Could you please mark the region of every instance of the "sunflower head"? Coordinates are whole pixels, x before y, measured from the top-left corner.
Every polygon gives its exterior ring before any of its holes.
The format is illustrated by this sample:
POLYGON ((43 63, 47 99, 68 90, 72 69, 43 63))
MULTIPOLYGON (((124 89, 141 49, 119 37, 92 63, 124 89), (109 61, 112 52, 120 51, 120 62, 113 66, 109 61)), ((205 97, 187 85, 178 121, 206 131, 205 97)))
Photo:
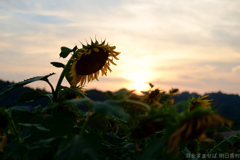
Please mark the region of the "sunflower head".
POLYGON ((79 49, 74 53, 74 57, 71 59, 72 61, 71 69, 69 73, 71 74, 69 75, 72 79, 71 86, 76 86, 79 82, 81 87, 82 86, 87 82, 89 82, 95 79, 98 80, 98 77, 99 75, 101 71, 102 75, 107 75, 107 70, 112 71, 110 68, 110 63, 117 65, 113 62, 113 58, 118 60, 117 55, 121 54, 118 52, 114 51, 116 47, 105 44, 105 41, 101 43, 97 41, 93 42, 92 40, 90 44, 84 45, 83 44, 81 49, 79 49))
POLYGON ((196 99, 195 99, 193 96, 191 100, 189 100, 190 106, 190 111, 191 111, 196 108, 199 107, 207 108, 211 108, 211 103, 210 101, 214 100, 212 99, 208 100, 210 99, 203 99, 205 98, 209 96, 210 95, 206 95, 201 97, 200 97, 196 99))
POLYGON ((233 122, 215 113, 209 109, 205 109, 198 107, 200 108, 197 108, 191 112, 186 112, 183 116, 181 121, 178 126, 168 140, 169 144, 169 148, 168 152, 171 152, 177 149, 181 140, 190 141, 191 141, 197 138, 201 141, 209 141, 209 138, 207 138, 206 133, 208 128, 213 127, 216 133, 217 131, 216 129, 219 124, 223 127, 226 123, 231 129, 232 123, 233 122))
POLYGON ((170 97, 171 97, 175 95, 179 92, 179 89, 175 88, 172 88, 169 92, 170 97))

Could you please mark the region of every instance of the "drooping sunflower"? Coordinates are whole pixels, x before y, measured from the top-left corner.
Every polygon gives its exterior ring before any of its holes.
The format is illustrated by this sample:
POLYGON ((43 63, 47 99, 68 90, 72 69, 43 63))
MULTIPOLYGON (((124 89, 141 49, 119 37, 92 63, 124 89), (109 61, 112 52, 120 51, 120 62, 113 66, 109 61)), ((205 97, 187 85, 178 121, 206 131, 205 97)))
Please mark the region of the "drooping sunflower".
POLYGON ((216 129, 219 124, 221 124, 222 128, 226 123, 231 129, 232 123, 233 122, 215 113, 209 109, 199 108, 197 108, 191 112, 186 113, 180 124, 175 130, 168 140, 169 144, 168 154, 169 153, 177 149, 181 140, 189 141, 193 140, 197 138, 201 141, 207 141, 209 140, 206 135, 206 132, 209 127, 214 127, 215 133, 218 131, 216 129))
POLYGON ((81 87, 82 86, 87 82, 89 82, 95 79, 98 80, 98 77, 101 71, 102 75, 106 75, 107 77, 107 70, 112 71, 110 68, 110 63, 114 65, 117 65, 113 62, 113 58, 117 60, 118 60, 117 55, 121 54, 120 53, 120 52, 113 51, 117 48, 115 46, 111 46, 107 43, 106 45, 104 40, 101 44, 96 40, 95 42, 91 41, 91 44, 87 44, 87 46, 83 45, 81 49, 79 49, 75 52, 75 56, 71 59, 73 61, 71 67, 70 75, 69 75, 72 79, 71 86, 76 86, 79 82, 81 87))
POLYGON ((214 100, 212 99, 208 100, 210 99, 203 99, 205 98, 209 96, 210 95, 206 95, 201 97, 200 97, 196 99, 195 99, 193 96, 191 100, 189 100, 190 106, 191 104, 190 108, 190 112, 191 111, 197 107, 201 106, 202 107, 208 109, 206 108, 211 108, 211 103, 210 101, 214 100))

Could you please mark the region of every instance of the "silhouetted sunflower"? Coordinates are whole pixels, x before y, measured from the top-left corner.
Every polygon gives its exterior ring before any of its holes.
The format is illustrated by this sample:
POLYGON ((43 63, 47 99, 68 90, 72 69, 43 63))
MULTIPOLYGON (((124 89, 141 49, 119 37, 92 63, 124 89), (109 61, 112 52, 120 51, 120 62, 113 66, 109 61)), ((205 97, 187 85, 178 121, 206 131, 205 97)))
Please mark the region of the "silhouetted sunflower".
POLYGON ((100 44, 99 44, 97 40, 95 43, 91 41, 91 45, 87 43, 87 46, 83 45, 82 49, 77 50, 76 56, 72 59, 73 63, 72 64, 70 73, 70 77, 72 77, 72 86, 76 86, 79 82, 82 87, 87 81, 89 82, 95 79, 98 80, 98 77, 100 73, 100 71, 102 72, 102 76, 107 74, 107 70, 112 71, 110 68, 110 63, 117 65, 113 62, 113 58, 114 58, 118 60, 117 56, 121 53, 119 52, 114 51, 116 47, 105 44, 105 41, 100 44))

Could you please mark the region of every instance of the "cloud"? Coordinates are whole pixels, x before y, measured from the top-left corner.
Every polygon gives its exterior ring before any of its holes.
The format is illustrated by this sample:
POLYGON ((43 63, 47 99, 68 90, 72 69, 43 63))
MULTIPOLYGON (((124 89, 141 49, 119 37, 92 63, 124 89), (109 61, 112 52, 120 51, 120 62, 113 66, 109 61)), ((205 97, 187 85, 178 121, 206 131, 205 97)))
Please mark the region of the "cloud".
MULTIPOLYGON (((189 1, 185 0, 181 1, 147 0, 118 0, 114 1, 108 0, 99 1, 93 0, 86 1, 80 0, 66 1, 62 0, 56 1, 16 0, 0 1, 0 23, 1 27, 0 36, 0 60, 2 68, 0 71, 1 75, 10 79, 18 78, 21 73, 18 70, 14 75, 14 68, 20 68, 24 70, 24 74, 30 75, 34 72, 42 73, 50 68, 47 67, 51 61, 59 61, 64 63, 68 60, 59 59, 60 46, 66 46, 71 48, 77 45, 80 47, 78 40, 85 43, 85 37, 88 41, 90 37, 100 39, 106 39, 112 45, 116 45, 118 51, 122 52, 119 56, 120 60, 116 61, 117 67, 113 66, 113 72, 108 77, 104 77, 100 83, 110 82, 117 85, 125 85, 129 80, 137 74, 141 77, 136 79, 146 79, 150 81, 159 81, 167 85, 171 83, 190 88, 201 89, 207 81, 204 81, 207 77, 213 81, 220 79, 226 80, 226 82, 218 82, 219 88, 221 84, 232 87, 230 83, 235 82, 240 78, 237 74, 239 69, 239 30, 240 22, 237 20, 240 18, 239 9, 240 1, 233 0, 231 1, 220 0, 202 1, 189 1), (33 64, 35 67, 30 68, 33 64)), ((98 83, 93 83, 92 87, 98 83)))
POLYGON ((240 65, 233 67, 232 70, 233 73, 238 72, 240 71, 240 65))

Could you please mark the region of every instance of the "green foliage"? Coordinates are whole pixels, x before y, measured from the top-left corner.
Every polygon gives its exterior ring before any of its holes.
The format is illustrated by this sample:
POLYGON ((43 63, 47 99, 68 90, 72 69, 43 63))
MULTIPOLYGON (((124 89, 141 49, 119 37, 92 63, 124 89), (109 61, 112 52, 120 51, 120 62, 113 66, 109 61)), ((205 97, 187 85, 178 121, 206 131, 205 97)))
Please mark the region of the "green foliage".
MULTIPOLYGON (((7 143, 3 149, 4 153, 3 158, 24 159, 58 159, 62 160, 69 159, 136 159, 144 160, 161 159, 185 159, 189 154, 230 152, 233 150, 238 153, 237 146, 239 148, 240 136, 234 136, 220 140, 213 140, 211 148, 206 148, 204 144, 197 139, 190 141, 181 141, 178 147, 180 152, 176 152, 168 153, 169 138, 174 132, 178 125, 190 118, 193 119, 207 113, 213 114, 213 111, 197 108, 191 112, 186 109, 180 114, 174 106, 181 105, 189 109, 187 101, 172 105, 160 90, 157 95, 151 96, 156 90, 149 91, 144 97, 139 97, 139 99, 126 90, 121 90, 116 94, 109 92, 108 93, 112 99, 102 102, 96 102, 92 100, 85 95, 77 88, 60 87, 62 92, 59 92, 58 100, 50 102, 44 109, 40 105, 31 111, 21 106, 15 106, 8 109, 1 108, 1 113, 6 115, 8 124, 3 128, 1 133, 7 135, 7 143), (76 108, 77 105, 86 105, 90 108, 88 112, 83 112, 76 108), (147 104, 150 98, 158 99, 160 103, 147 104), (78 99, 69 99, 68 93, 82 98, 78 99), (17 113, 9 117, 12 111, 17 111, 17 113), (130 113, 129 107, 133 109, 130 113), (142 110, 139 113, 138 109, 142 110)), ((32 92, 25 92, 18 98, 22 101, 35 100, 45 95, 40 93, 36 93, 32 92)))

